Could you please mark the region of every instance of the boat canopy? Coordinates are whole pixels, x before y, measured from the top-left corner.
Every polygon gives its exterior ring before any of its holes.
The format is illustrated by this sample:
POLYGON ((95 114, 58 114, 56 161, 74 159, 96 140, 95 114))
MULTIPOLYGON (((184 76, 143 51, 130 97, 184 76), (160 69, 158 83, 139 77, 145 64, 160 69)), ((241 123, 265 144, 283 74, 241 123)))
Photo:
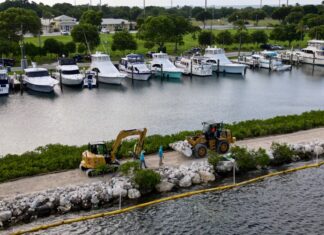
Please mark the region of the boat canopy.
POLYGON ((220 54, 224 54, 225 53, 223 49, 221 48, 214 47, 214 48, 209 47, 205 49, 205 54, 210 55, 220 54))
POLYGON ((154 53, 152 54, 153 60, 154 58, 159 59, 169 59, 167 54, 165 53, 159 52, 161 53, 154 53))
POLYGON ((133 63, 143 63, 144 61, 144 56, 140 54, 130 54, 126 56, 128 61, 128 62, 133 63))
POLYGON ((70 58, 60 58, 59 61, 59 65, 76 65, 76 63, 74 59, 70 58))
POLYGON ((277 52, 273 51, 263 51, 262 53, 264 56, 273 57, 277 56, 277 52))

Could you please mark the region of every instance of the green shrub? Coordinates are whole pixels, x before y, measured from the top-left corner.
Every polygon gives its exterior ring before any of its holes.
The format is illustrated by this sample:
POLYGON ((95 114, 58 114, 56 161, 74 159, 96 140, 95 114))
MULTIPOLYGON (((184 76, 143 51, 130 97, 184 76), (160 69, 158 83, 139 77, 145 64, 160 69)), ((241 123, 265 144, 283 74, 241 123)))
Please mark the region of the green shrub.
POLYGON ((129 161, 124 163, 120 166, 119 170, 122 174, 127 175, 137 171, 140 169, 140 162, 138 161, 129 161))
POLYGON ((271 165, 276 166, 277 166, 289 163, 291 162, 294 155, 295 154, 293 150, 291 150, 287 144, 272 143, 271 148, 273 155, 274 158, 271 161, 271 165))
POLYGON ((253 154, 247 150, 247 148, 236 146, 231 148, 231 155, 236 161, 237 166, 239 169, 239 171, 244 172, 252 170, 255 170, 257 166, 257 164, 253 154))
POLYGON ((270 158, 268 154, 267 154, 265 149, 259 148, 260 149, 251 151, 251 153, 255 160, 256 166, 263 168, 266 168, 270 163, 270 158))
POLYGON ((153 191, 155 187, 159 182, 160 184, 160 175, 154 171, 149 169, 141 169, 135 172, 134 180, 135 182, 139 187, 140 191, 143 193, 147 193, 153 191))
POLYGON ((116 171, 118 169, 114 166, 109 165, 105 164, 104 164, 97 166, 95 169, 95 174, 97 175, 101 175, 111 173, 116 171))
POLYGON ((222 160, 223 157, 215 152, 216 151, 208 151, 208 163, 212 166, 215 171, 217 168, 218 163, 222 160))

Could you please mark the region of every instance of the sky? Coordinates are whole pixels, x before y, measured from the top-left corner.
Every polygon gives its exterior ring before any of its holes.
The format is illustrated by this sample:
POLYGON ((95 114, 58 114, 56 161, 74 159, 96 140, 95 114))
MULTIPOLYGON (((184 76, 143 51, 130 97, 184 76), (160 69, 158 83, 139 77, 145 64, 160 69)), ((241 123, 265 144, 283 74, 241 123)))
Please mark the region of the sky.
MULTIPOLYGON (((198 6, 204 6, 206 0, 146 0, 146 6, 152 5, 157 6, 165 6, 170 7, 172 1, 173 6, 177 6, 177 5, 181 6, 185 5, 198 6)), ((218 6, 223 5, 229 6, 250 5, 260 5, 260 0, 239 0, 241 1, 235 0, 207 0, 209 6, 214 6, 214 5, 218 6)), ((136 6, 143 7, 143 0, 101 0, 101 4, 107 4, 111 6, 136 6)), ((41 2, 48 5, 52 5, 56 3, 88 4, 92 1, 92 5, 96 5, 100 3, 100 0, 30 0, 38 3, 41 2)), ((323 0, 289 0, 289 4, 295 5, 297 3, 304 5, 307 4, 320 4, 323 0)), ((262 0, 263 5, 272 5, 279 4, 279 0, 262 0)), ((281 0, 282 5, 288 0, 281 0)), ((5 0, 1 0, 2 3, 5 0)))

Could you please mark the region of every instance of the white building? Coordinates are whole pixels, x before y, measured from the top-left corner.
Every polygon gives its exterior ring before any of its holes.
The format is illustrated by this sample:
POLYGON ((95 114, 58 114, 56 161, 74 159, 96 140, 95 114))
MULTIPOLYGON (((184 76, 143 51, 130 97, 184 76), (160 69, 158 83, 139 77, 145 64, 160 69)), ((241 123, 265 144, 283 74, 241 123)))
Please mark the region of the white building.
POLYGON ((103 17, 101 25, 102 29, 107 31, 107 30, 111 32, 112 31, 119 31, 125 29, 129 31, 129 30, 133 30, 135 26, 135 23, 124 19, 123 19, 104 18, 103 17))
POLYGON ((52 30, 55 31, 62 31, 71 32, 72 28, 77 24, 77 22, 76 18, 70 17, 65 15, 61 15, 61 16, 56 17, 53 19, 51 21, 52 30))

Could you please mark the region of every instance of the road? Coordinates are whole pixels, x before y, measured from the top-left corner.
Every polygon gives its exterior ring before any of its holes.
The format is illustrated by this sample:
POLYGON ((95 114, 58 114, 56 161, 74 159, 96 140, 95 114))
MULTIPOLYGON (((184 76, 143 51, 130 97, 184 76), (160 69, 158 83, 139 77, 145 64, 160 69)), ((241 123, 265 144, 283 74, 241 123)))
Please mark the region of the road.
MULTIPOLYGON (((110 179, 111 175, 106 175, 101 177, 89 178, 82 172, 78 169, 68 171, 25 178, 10 182, 0 184, 0 199, 9 198, 22 194, 28 194, 55 188, 58 187, 64 187, 70 185, 77 185, 100 181, 106 181, 110 179)), ((250 149, 255 149, 261 147, 268 150, 273 142, 278 142, 291 144, 304 142, 308 141, 312 141, 316 139, 324 141, 324 127, 310 130, 297 132, 289 134, 264 137, 249 139, 237 142, 236 145, 240 146, 244 146, 250 149)), ((165 153, 164 165, 167 166, 179 167, 181 165, 189 165, 198 161, 206 161, 206 159, 200 159, 188 158, 176 152, 173 151, 165 153)), ((158 167, 158 161, 159 159, 157 155, 153 154, 146 157, 146 163, 149 168, 154 169, 158 167)))

